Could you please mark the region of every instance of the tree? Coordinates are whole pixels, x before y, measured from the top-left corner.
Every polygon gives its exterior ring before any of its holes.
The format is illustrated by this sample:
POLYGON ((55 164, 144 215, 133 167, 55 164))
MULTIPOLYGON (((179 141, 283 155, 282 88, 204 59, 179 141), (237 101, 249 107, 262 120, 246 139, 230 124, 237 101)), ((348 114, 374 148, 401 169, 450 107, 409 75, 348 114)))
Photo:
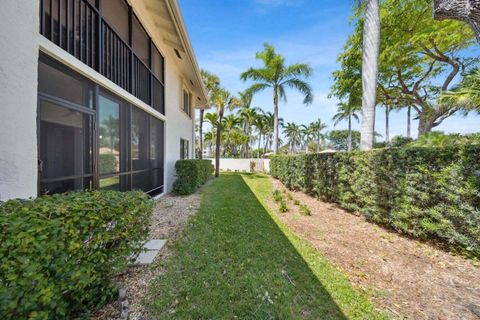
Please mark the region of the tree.
POLYGON ((380 46, 380 9, 378 0, 364 0, 366 4, 363 35, 362 80, 362 118, 361 141, 360 149, 365 150, 372 149, 374 140, 375 120, 376 95, 377 87, 378 65, 380 46))
POLYGON ((322 133, 323 130, 327 128, 327 124, 322 123, 321 119, 318 119, 317 121, 310 123, 309 127, 310 127, 312 134, 312 136, 316 144, 316 152, 319 153, 320 151, 320 142, 323 138, 324 136, 322 133))
MULTIPOLYGON (((475 41, 473 34, 469 27, 459 22, 451 21, 436 22, 431 17, 431 7, 427 0, 384 0, 382 4, 382 13, 381 17, 382 29, 378 80, 379 93, 377 103, 397 107, 410 106, 415 112, 419 121, 418 131, 420 135, 428 132, 461 109, 457 106, 437 103, 438 99, 441 93, 449 90, 463 70, 468 70, 477 59, 468 57, 466 51, 475 41)), ((359 75, 358 71, 352 72, 351 69, 360 68, 354 60, 361 52, 363 21, 361 17, 356 20, 356 24, 353 34, 349 37, 344 51, 339 57, 342 70, 333 74, 337 84, 332 87, 335 97, 345 89, 346 77, 359 75)))
POLYGON ((287 137, 287 142, 290 147, 290 152, 295 154, 297 150, 296 147, 301 144, 302 138, 302 130, 300 126, 292 122, 288 122, 284 127, 284 132, 286 139, 287 137))
POLYGON ((208 98, 207 104, 205 108, 200 109, 199 122, 199 135, 200 151, 199 158, 202 159, 203 157, 203 131, 204 113, 206 108, 210 108, 212 105, 212 94, 218 87, 220 83, 219 77, 205 70, 201 70, 201 74, 204 86, 207 92, 207 100, 208 98))
POLYGON ((349 135, 351 135, 352 150, 358 149, 360 142, 360 132, 353 130, 349 133, 349 130, 333 130, 328 133, 328 139, 332 145, 335 150, 344 151, 348 151, 348 139, 349 135))
POLYGON ((471 27, 474 32, 477 39, 480 43, 480 0, 434 0, 434 6, 433 15, 436 20, 454 19, 460 21, 467 23, 471 27))
POLYGON ((221 130, 225 109, 232 110, 242 104, 239 99, 233 96, 225 89, 221 88, 216 88, 212 94, 212 100, 213 104, 217 109, 216 132, 216 140, 215 163, 215 176, 219 177, 220 158, 221 140, 221 130))
POLYGON ((347 151, 351 151, 352 149, 352 118, 358 121, 360 119, 359 118, 357 114, 358 109, 356 108, 351 104, 340 103, 338 106, 338 113, 333 116, 332 120, 334 120, 334 126, 336 126, 340 121, 347 120, 348 122, 348 126, 347 147, 347 151))
POLYGON ((248 138, 244 146, 245 150, 244 157, 249 157, 250 144, 253 139, 252 133, 253 135, 252 129, 256 122, 258 117, 258 112, 260 109, 251 107, 251 97, 241 92, 240 97, 241 95, 242 107, 238 112, 238 116, 243 125, 243 129, 245 134, 248 138))
POLYGON ((279 127, 279 113, 278 109, 280 100, 287 101, 286 94, 286 89, 289 88, 295 89, 302 93, 304 97, 304 104, 311 104, 313 101, 313 92, 311 86, 304 80, 311 76, 313 71, 311 67, 307 64, 299 63, 287 66, 284 57, 276 53, 273 46, 265 44, 263 51, 256 54, 256 59, 263 61, 263 67, 259 68, 250 68, 240 75, 243 81, 251 80, 255 82, 244 92, 248 95, 252 96, 257 93, 271 87, 273 93, 274 115, 273 148, 275 153, 278 153, 279 127))

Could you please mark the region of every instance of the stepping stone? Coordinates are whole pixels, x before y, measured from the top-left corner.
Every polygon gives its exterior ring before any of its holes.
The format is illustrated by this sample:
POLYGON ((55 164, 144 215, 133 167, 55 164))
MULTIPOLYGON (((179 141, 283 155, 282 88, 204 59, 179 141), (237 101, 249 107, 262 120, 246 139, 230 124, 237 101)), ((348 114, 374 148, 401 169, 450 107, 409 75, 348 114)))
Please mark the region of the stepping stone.
POLYGON ((152 263, 159 252, 163 247, 166 243, 166 240, 157 239, 153 239, 144 244, 144 249, 146 249, 146 251, 140 253, 132 264, 132 266, 139 266, 148 265, 152 263))
POLYGON ((143 246, 148 250, 161 250, 166 243, 166 240, 160 239, 153 239, 149 241, 143 246))

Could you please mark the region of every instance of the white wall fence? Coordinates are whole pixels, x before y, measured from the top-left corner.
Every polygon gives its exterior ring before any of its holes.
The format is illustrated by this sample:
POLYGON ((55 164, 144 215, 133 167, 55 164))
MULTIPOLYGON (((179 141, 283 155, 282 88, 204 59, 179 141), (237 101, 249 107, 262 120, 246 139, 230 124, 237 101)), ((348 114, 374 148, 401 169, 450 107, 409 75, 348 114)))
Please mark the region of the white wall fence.
MULTIPOLYGON (((270 169, 269 162, 270 164, 270 159, 232 159, 220 158, 220 170, 225 171, 251 172, 251 162, 255 163, 254 172, 264 172, 268 173, 270 169)), ((215 166, 215 159, 210 159, 213 165, 215 166)))

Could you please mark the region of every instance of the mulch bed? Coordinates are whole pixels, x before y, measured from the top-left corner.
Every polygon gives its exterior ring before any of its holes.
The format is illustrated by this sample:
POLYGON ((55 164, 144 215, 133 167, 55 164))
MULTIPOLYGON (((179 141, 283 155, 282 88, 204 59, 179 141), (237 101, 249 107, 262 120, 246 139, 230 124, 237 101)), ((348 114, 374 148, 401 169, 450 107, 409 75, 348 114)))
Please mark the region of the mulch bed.
MULTIPOLYGON (((408 238, 369 222, 363 217, 349 213, 335 205, 322 202, 301 192, 290 192, 293 198, 311 209, 311 216, 303 216, 299 214, 299 207, 294 205, 293 201, 287 201, 290 211, 286 213, 279 213, 273 199, 270 204, 282 221, 288 225, 294 232, 308 241, 347 274, 353 284, 368 292, 372 300, 378 307, 388 310, 399 318, 416 319, 480 319, 480 270, 478 263, 444 251, 431 245, 408 238)), ((274 187, 282 190, 286 189, 279 180, 273 180, 274 187)))
MULTIPOLYGON (((148 266, 144 266, 132 267, 124 274, 118 277, 116 281, 120 287, 126 289, 126 298, 129 304, 129 319, 133 320, 148 319, 147 313, 142 304, 142 300, 149 286, 150 282, 164 271, 161 266, 161 261, 169 255, 168 243, 179 234, 191 216, 197 212, 200 205, 200 194, 198 193, 192 195, 181 197, 166 195, 159 200, 152 216, 150 227, 150 239, 168 239, 167 243, 157 256, 152 264, 148 266)), ((120 308, 118 302, 112 302, 100 310, 96 311, 92 318, 95 319, 120 319, 120 308)))

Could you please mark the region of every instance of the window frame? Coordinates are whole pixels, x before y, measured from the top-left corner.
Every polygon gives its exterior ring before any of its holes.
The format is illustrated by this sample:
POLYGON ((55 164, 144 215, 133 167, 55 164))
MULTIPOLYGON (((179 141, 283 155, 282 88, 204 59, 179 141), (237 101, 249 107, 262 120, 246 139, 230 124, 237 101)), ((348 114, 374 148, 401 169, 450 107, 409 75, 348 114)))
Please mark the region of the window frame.
POLYGON ((180 96, 181 98, 180 108, 183 113, 190 119, 192 119, 193 109, 192 97, 193 97, 192 91, 187 87, 185 83, 183 83, 180 96), (188 113, 185 109, 185 94, 187 95, 188 99, 189 108, 188 109, 188 113))
POLYGON ((181 137, 180 140, 180 152, 179 159, 182 160, 189 160, 190 158, 190 141, 187 139, 181 137), (185 150, 186 152, 186 157, 185 154, 185 150), (186 147, 185 145, 186 143, 186 147))

